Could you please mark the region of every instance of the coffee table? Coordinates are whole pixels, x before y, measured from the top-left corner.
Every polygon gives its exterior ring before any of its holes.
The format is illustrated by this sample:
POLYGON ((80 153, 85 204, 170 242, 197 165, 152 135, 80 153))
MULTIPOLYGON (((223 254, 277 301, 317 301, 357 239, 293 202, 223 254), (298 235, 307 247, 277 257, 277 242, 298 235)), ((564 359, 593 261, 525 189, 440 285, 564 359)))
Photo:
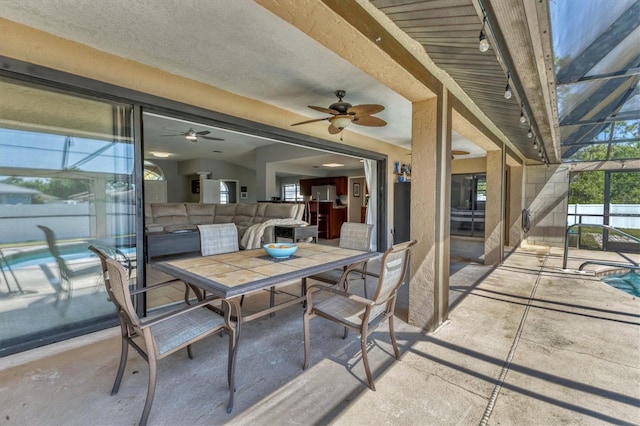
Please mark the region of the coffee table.
POLYGON ((165 232, 150 232, 145 234, 146 244, 146 260, 148 261, 155 257, 179 254, 200 252, 200 233, 196 230, 185 230, 187 231, 165 232))
POLYGON ((279 238, 285 238, 290 239, 294 242, 309 238, 313 238, 313 242, 317 243, 318 235, 318 229, 317 225, 274 225, 274 236, 276 243, 279 238))

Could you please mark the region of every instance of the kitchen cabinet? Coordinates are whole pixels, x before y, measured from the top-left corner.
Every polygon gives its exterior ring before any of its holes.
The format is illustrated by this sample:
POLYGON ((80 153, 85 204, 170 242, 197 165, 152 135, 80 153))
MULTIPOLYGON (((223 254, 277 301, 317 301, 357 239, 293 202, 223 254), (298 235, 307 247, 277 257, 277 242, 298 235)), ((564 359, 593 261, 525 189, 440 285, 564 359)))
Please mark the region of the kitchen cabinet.
POLYGON ((339 177, 328 177, 308 179, 302 179, 299 181, 300 187, 300 191, 301 195, 312 195, 311 190, 311 186, 332 185, 336 186, 336 195, 348 195, 348 177, 344 176, 339 177))
POLYGON ((342 224, 347 221, 347 207, 334 207, 332 204, 329 217, 329 225, 328 223, 329 231, 329 238, 331 239, 340 237, 340 232, 342 224))

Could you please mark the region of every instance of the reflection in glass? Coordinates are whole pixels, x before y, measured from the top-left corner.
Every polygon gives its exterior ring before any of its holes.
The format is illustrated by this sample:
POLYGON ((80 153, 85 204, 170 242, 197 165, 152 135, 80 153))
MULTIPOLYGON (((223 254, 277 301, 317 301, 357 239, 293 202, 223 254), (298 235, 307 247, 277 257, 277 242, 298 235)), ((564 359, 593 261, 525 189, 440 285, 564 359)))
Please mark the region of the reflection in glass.
POLYGON ((107 300, 98 259, 86 248, 92 244, 117 250, 135 262, 135 218, 134 153, 131 135, 131 110, 129 106, 91 100, 34 86, 0 81, 0 182, 0 228, 2 232, 0 249, 0 356, 109 326, 115 317, 114 309, 107 300))

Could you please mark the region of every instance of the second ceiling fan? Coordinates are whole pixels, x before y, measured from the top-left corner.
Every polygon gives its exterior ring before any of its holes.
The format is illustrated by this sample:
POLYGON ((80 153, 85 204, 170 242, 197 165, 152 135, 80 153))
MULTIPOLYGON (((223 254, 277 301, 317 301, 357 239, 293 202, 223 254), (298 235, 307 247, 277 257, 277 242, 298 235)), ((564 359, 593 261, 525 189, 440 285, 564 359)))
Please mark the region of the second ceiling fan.
POLYGON ((209 136, 205 136, 211 133, 210 131, 202 131, 196 132, 191 128, 185 132, 180 132, 176 130, 167 128, 165 126, 165 129, 170 131, 177 132, 176 134, 162 135, 160 136, 184 136, 188 140, 193 142, 197 142, 198 138, 201 138, 209 140, 224 141, 224 139, 209 136))
POLYGON ((384 106, 375 104, 365 104, 353 106, 350 103, 342 101, 346 94, 346 90, 337 90, 333 93, 338 97, 339 101, 330 105, 328 108, 316 106, 309 106, 309 108, 328 114, 328 117, 310 120, 292 124, 292 126, 322 121, 326 120, 330 122, 328 129, 330 134, 335 134, 339 133, 346 127, 352 123, 363 126, 382 127, 387 124, 385 121, 372 115, 384 110, 384 106))

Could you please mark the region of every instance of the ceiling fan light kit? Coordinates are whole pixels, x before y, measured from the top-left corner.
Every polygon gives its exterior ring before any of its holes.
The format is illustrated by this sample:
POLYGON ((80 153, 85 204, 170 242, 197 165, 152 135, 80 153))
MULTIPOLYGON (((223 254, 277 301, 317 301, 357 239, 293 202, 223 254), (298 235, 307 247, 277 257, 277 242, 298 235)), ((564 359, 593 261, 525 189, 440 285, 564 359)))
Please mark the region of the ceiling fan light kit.
POLYGON ((352 123, 363 126, 378 127, 385 126, 387 123, 383 120, 372 115, 384 110, 384 106, 376 104, 366 104, 354 106, 347 102, 343 101, 343 97, 347 94, 345 90, 335 90, 335 94, 339 101, 332 104, 327 108, 316 106, 308 106, 312 109, 327 114, 331 116, 318 119, 314 119, 292 124, 294 126, 327 120, 330 124, 328 130, 330 134, 337 134, 352 123))
POLYGON ((340 115, 342 116, 331 117, 328 119, 334 127, 339 128, 337 129, 341 130, 347 127, 352 122, 353 118, 352 116, 346 115, 340 115))

